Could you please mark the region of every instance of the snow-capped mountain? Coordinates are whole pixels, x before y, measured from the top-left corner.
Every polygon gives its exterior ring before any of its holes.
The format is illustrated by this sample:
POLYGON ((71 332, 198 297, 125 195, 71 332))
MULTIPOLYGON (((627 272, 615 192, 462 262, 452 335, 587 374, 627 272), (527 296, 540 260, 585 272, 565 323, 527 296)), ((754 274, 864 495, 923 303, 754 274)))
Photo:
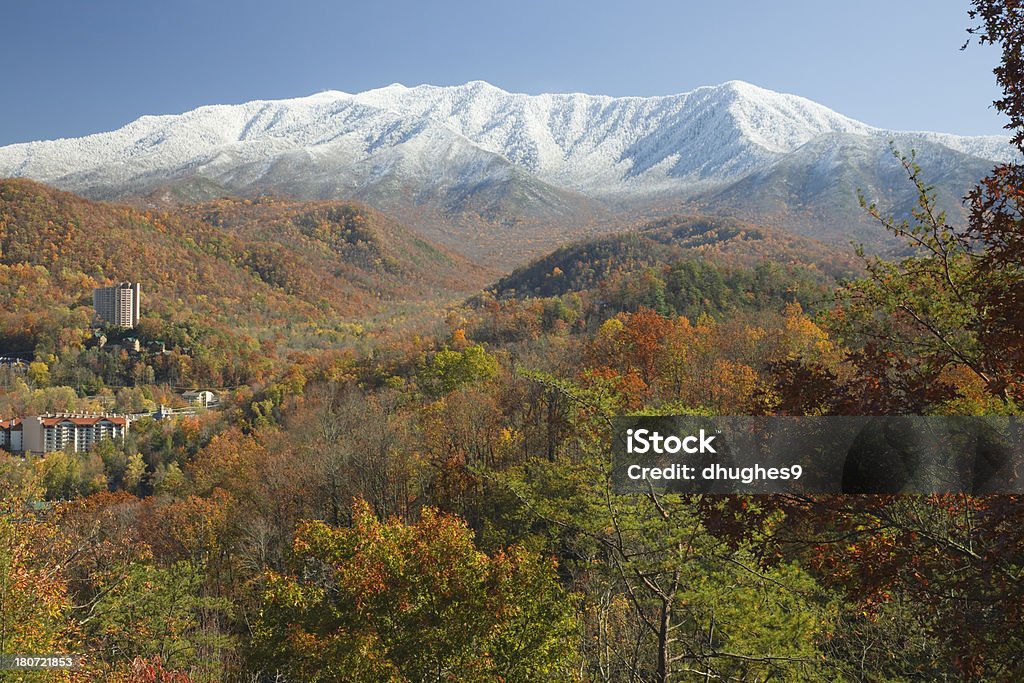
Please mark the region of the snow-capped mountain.
POLYGON ((432 204, 448 211, 487 211, 552 209, 594 200, 619 204, 655 199, 696 199, 721 209, 726 201, 742 212, 744 198, 753 195, 809 206, 821 203, 821 192, 853 196, 858 188, 839 185, 855 160, 855 178, 895 207, 900 199, 884 196, 896 163, 886 150, 891 139, 903 150, 925 149, 941 168, 974 173, 1014 155, 1005 138, 886 131, 855 121, 804 98, 773 92, 738 81, 664 97, 612 97, 577 94, 516 95, 479 81, 455 87, 393 85, 357 94, 329 91, 303 98, 202 107, 179 115, 145 116, 117 130, 79 138, 18 144, 0 148, 0 175, 28 177, 95 198, 133 196, 183 179, 202 178, 232 192, 277 191, 300 197, 356 197, 384 203, 432 204))

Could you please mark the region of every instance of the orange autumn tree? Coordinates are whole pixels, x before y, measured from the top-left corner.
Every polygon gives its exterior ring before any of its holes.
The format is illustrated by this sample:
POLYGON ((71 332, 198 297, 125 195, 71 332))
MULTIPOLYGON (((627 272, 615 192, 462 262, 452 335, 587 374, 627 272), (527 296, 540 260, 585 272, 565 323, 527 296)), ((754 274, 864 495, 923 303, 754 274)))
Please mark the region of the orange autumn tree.
POLYGON ((5 506, 14 510, 16 503, 0 499, 0 655, 74 652, 74 631, 70 616, 72 604, 58 567, 52 564, 43 550, 47 545, 56 543, 57 531, 52 525, 30 519, 28 510, 19 510, 14 515, 3 511, 5 506))
POLYGON ((607 386, 623 408, 633 410, 643 407, 675 411, 702 410, 718 414, 742 414, 752 410, 762 411, 761 404, 781 402, 774 394, 767 400, 762 396, 772 383, 778 365, 791 364, 837 369, 842 356, 839 347, 794 302, 778 312, 766 312, 754 321, 741 316, 720 321, 702 314, 693 324, 686 317, 668 318, 644 307, 633 313, 622 313, 605 321, 584 350, 581 376, 584 386, 607 386))

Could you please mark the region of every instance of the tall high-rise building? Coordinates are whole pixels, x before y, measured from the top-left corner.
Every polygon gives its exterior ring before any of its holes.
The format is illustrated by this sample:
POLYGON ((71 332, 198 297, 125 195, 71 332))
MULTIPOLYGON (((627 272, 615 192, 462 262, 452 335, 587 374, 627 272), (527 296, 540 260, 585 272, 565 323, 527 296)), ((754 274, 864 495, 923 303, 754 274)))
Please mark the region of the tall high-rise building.
POLYGON ((94 308, 97 319, 108 324, 132 329, 138 323, 140 312, 140 283, 122 282, 116 285, 94 289, 93 296, 94 308))

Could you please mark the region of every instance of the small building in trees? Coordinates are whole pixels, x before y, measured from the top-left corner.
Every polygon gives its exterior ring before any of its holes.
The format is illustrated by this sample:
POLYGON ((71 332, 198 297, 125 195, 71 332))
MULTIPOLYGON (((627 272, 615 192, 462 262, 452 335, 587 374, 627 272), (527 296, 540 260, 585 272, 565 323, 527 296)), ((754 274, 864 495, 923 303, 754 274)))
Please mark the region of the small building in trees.
POLYGON ((12 418, 7 420, 0 420, 0 448, 10 452, 23 452, 23 429, 22 420, 18 418, 12 418))
POLYGON ((207 390, 191 390, 183 393, 182 398, 191 405, 202 407, 211 407, 219 404, 219 399, 218 395, 211 391, 207 390))

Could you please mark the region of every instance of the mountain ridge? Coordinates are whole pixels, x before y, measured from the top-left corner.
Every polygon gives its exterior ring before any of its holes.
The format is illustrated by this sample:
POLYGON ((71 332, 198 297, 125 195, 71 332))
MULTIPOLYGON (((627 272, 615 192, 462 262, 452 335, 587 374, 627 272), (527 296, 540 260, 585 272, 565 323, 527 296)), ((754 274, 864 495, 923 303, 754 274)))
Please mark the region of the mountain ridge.
POLYGON ((0 172, 58 183, 65 178, 73 184, 108 164, 151 161, 159 151, 159 163, 141 166, 146 169, 176 170, 175 164, 202 167, 216 175, 223 155, 238 154, 241 161, 249 160, 244 148, 255 142, 264 143, 255 158, 296 150, 323 152, 324 147, 353 147, 361 134, 365 157, 415 141, 445 145, 444 151, 459 150, 459 143, 502 158, 564 189, 605 194, 609 171, 619 171, 619 183, 644 176, 647 182, 674 177, 693 181, 730 179, 742 175, 769 155, 789 154, 819 135, 839 132, 875 137, 923 138, 956 151, 1000 162, 1012 159, 1012 150, 1001 136, 962 136, 931 132, 895 131, 869 126, 799 96, 773 92, 738 80, 685 93, 651 97, 610 97, 578 93, 530 95, 506 92, 483 81, 474 81, 458 87, 392 85, 355 94, 333 91, 282 100, 256 100, 236 105, 207 105, 183 113, 141 117, 116 130, 82 137, 21 143, 0 148, 0 172), (709 155, 706 145, 727 146, 709 155))
POLYGON ((958 200, 991 164, 1016 158, 1007 140, 1000 136, 960 136, 942 133, 892 131, 864 124, 798 95, 777 93, 738 80, 657 97, 617 97, 577 93, 529 95, 507 92, 480 80, 459 86, 393 85, 353 94, 330 90, 305 97, 200 107, 184 113, 141 117, 112 132, 0 147, 0 175, 32 178, 91 198, 109 200, 144 196, 164 187, 193 180, 245 197, 268 193, 308 200, 351 199, 366 201, 407 221, 418 213, 434 216, 424 234, 486 253, 507 228, 534 222, 528 238, 548 247, 582 231, 607 213, 642 209, 658 202, 692 202, 691 210, 716 212, 774 225, 790 224, 795 232, 828 239, 851 232, 870 237, 866 217, 850 213, 860 188, 884 210, 900 210, 908 204, 910 188, 891 183, 901 167, 885 148, 891 140, 902 151, 925 148, 940 168, 964 171, 939 177, 946 208, 957 210, 958 200), (843 156, 854 165, 828 164, 810 152, 831 139, 842 140, 843 156), (801 178, 801 192, 792 192, 793 178, 801 178))

